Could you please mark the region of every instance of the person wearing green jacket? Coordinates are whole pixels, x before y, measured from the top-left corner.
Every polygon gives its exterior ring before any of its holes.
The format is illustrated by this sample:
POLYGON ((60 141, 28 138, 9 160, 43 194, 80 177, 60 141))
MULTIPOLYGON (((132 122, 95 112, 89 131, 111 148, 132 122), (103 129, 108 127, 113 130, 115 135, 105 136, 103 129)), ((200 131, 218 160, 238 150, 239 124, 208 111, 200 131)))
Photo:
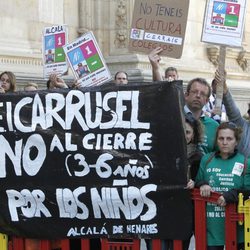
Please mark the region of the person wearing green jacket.
MULTIPOLYGON (((241 129, 231 122, 226 122, 219 125, 216 134, 216 142, 219 150, 205 155, 202 157, 200 167, 196 179, 196 187, 200 187, 200 193, 202 197, 209 197, 212 191, 221 193, 221 195, 217 201, 217 204, 207 203, 206 209, 207 221, 207 250, 223 250, 225 242, 225 206, 229 203, 234 203, 238 201, 238 191, 247 191, 250 195, 250 159, 248 159, 237 151, 237 147, 240 137, 241 129)), ((238 226, 238 249, 243 249, 244 236, 243 235, 243 226, 238 226)))

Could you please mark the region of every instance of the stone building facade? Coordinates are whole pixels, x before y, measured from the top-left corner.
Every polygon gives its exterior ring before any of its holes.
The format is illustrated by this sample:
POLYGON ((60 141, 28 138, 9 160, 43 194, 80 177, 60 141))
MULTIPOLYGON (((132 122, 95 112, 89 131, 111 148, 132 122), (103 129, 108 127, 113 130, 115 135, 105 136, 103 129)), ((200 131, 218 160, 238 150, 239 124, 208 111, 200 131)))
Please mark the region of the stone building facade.
MULTIPOLYGON (((45 88, 45 81, 43 78, 42 55, 42 28, 57 24, 66 24, 69 29, 69 41, 71 42, 82 34, 89 30, 93 31, 112 74, 119 70, 124 70, 128 72, 131 81, 150 81, 152 76, 150 66, 147 55, 133 53, 129 52, 128 47, 129 32, 133 10, 134 0, 1 0, 0 5, 2 12, 0 19, 1 32, 0 41, 0 71, 9 70, 14 72, 17 76, 19 88, 22 88, 23 84, 27 82, 34 81, 38 83, 41 88, 45 88)), ((173 66, 178 68, 180 76, 185 82, 197 76, 204 77, 211 81, 217 66, 218 53, 219 53, 218 47, 210 44, 202 43, 200 40, 206 0, 190 0, 188 19, 185 42, 183 52, 181 59, 162 58, 162 67, 173 66)), ((250 68, 249 64, 250 56, 250 25, 250 6, 248 5, 246 16, 243 46, 242 48, 227 48, 226 57, 226 68, 228 75, 228 84, 232 90, 234 96, 243 114, 246 111, 248 102, 250 102, 250 68)), ((66 77, 72 80, 72 74, 66 77)))

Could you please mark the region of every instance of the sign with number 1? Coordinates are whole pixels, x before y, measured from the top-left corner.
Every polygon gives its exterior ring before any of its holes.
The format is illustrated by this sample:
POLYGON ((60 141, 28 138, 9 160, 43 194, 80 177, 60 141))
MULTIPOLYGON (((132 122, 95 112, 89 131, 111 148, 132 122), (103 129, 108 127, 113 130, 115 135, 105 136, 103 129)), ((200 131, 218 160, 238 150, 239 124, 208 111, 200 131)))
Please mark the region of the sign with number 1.
POLYGON ((101 52, 96 41, 94 36, 92 32, 88 32, 73 42, 64 46, 64 50, 67 57, 70 65, 75 77, 80 83, 82 87, 100 85, 110 80, 111 79, 111 75, 106 65, 101 52))
POLYGON ((55 73, 53 74, 61 75, 65 74, 68 70, 68 65, 66 57, 64 52, 63 47, 68 41, 68 36, 67 27, 63 25, 60 25, 56 26, 48 27, 44 28, 43 37, 43 56, 44 74, 44 78, 48 78, 50 74, 55 73))
POLYGON ((244 23, 246 8, 246 0, 207 0, 207 6, 204 21, 203 28, 202 41, 205 42, 214 43, 224 45, 240 47, 242 43, 243 33, 244 27, 244 23))

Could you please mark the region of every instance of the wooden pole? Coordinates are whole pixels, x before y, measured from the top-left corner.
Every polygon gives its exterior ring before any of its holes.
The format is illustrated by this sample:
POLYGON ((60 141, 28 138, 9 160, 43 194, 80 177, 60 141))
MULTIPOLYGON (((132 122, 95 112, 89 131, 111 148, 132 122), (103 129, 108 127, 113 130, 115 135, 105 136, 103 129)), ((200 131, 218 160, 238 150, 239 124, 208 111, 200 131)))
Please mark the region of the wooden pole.
POLYGON ((219 56, 219 60, 218 70, 221 77, 221 79, 220 83, 217 84, 216 89, 216 97, 215 102, 214 113, 218 115, 221 115, 221 110, 223 95, 223 84, 225 80, 225 66, 226 50, 226 46, 222 45, 220 47, 219 56))

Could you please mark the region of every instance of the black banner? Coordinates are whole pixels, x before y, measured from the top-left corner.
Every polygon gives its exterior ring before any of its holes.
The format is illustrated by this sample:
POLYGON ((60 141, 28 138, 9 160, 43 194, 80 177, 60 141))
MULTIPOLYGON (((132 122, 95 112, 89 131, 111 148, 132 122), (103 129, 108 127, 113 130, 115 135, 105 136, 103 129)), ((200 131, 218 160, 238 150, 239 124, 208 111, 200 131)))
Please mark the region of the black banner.
POLYGON ((50 238, 83 237, 87 238, 112 237, 132 237, 174 239, 185 239, 190 235, 192 224, 192 210, 189 192, 185 188, 187 182, 186 167, 186 152, 184 132, 181 118, 182 106, 179 98, 181 91, 178 87, 178 82, 172 83, 133 84, 125 86, 109 86, 80 90, 67 90, 28 92, 20 92, 12 94, 1 94, 0 113, 0 231, 7 234, 35 238, 50 238))

